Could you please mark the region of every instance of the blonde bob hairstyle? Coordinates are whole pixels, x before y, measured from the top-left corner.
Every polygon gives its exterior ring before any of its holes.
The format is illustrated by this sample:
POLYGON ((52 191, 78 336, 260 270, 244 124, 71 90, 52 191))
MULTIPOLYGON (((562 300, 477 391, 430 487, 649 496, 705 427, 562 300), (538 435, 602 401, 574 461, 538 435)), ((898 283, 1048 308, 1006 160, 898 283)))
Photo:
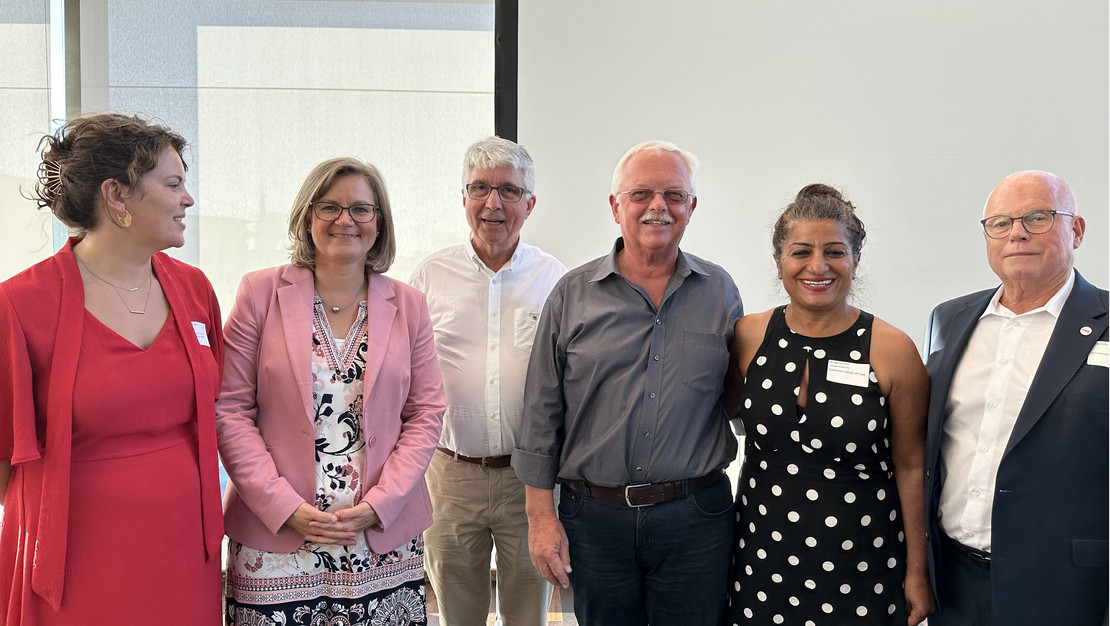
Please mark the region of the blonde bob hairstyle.
POLYGON ((311 235, 311 223, 313 215, 310 205, 324 195, 338 178, 345 176, 360 176, 365 178, 374 194, 378 208, 377 223, 378 237, 367 254, 366 263, 371 272, 380 274, 387 271, 395 259, 395 233, 392 220, 390 204, 384 180, 379 170, 372 165, 352 157, 341 157, 328 160, 316 166, 310 173, 302 185, 294 201, 289 218, 289 234, 291 242, 291 263, 296 266, 315 270, 316 258, 316 248, 311 235))

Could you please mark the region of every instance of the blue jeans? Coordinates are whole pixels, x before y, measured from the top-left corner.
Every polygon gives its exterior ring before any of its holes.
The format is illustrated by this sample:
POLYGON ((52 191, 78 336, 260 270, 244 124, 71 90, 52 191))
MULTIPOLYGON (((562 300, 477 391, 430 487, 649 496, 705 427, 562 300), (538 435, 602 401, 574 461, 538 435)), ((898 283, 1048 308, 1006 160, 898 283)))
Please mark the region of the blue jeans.
POLYGON ((733 531, 733 500, 728 478, 723 476, 716 484, 675 501, 638 508, 594 498, 563 485, 560 492, 559 516, 568 537, 572 571, 569 576, 573 591, 575 615, 582 626, 644 625, 661 626, 717 625, 722 622, 726 606, 729 563, 733 531))

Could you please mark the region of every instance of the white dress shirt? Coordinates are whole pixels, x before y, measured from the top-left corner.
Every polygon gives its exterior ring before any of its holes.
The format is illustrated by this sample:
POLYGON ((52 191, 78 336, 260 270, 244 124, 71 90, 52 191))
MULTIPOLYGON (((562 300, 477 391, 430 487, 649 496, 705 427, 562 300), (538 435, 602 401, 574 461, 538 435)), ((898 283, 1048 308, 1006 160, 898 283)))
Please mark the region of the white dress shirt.
POLYGON ((495 273, 480 260, 471 243, 446 248, 426 258, 414 271, 410 284, 426 293, 447 400, 440 445, 465 456, 509 456, 517 443, 522 421, 525 375, 540 313, 551 288, 567 270, 555 257, 520 241, 510 261, 495 273))
POLYGON ((1074 271, 1067 282, 1044 306, 1019 315, 1000 304, 1002 286, 994 295, 972 333, 966 350, 955 371, 947 402, 942 445, 942 485, 939 510, 941 528, 949 536, 965 545, 989 552, 991 548, 991 519, 998 467, 1031 383, 1040 363, 1062 308, 1074 285, 1074 271))

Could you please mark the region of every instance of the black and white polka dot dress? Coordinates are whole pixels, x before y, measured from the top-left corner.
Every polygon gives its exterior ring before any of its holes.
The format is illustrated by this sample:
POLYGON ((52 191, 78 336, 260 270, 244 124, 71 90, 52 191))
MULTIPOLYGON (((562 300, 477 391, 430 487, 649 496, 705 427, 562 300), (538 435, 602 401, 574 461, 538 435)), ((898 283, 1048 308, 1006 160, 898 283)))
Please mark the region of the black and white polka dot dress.
POLYGON ((868 362, 873 315, 862 311, 852 328, 833 337, 809 338, 793 333, 785 323, 783 306, 773 312, 764 340, 747 371, 741 416, 746 432, 746 456, 740 480, 730 594, 730 624, 783 624, 805 626, 852 624, 906 624, 903 587, 905 550, 900 507, 891 468, 889 413, 868 362), (797 406, 799 387, 807 362, 810 370, 806 407, 797 406))

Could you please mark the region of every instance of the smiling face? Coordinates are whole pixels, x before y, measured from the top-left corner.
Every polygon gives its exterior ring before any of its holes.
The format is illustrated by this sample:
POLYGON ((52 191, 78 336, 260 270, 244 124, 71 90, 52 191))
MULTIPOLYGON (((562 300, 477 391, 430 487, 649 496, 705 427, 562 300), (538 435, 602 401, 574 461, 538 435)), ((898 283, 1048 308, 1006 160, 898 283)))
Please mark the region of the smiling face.
POLYGON ((194 204, 194 200, 185 188, 185 169, 179 154, 172 146, 167 146, 162 152, 157 166, 145 174, 131 191, 122 195, 123 206, 133 218, 128 231, 139 240, 147 243, 154 250, 161 250, 172 247, 184 246, 184 220, 187 208, 194 204))
MULTIPOLYGON (((365 265, 368 253, 377 239, 378 215, 372 221, 364 223, 355 222, 345 209, 333 223, 318 219, 314 213, 310 213, 310 230, 313 243, 316 249, 316 268, 329 265, 365 265)), ((377 204, 376 196, 366 178, 356 175, 345 175, 335 179, 329 188, 315 202, 326 202, 346 207, 357 204, 377 204)))
MULTIPOLYGON (((689 222, 697 202, 696 196, 690 196, 684 204, 665 203, 662 194, 656 193, 650 202, 642 204, 633 203, 627 194, 614 194, 609 197, 614 220, 619 224, 624 241, 625 249, 640 259, 659 259, 665 262, 673 261, 686 226, 689 222)), ((657 191, 679 189, 692 192, 690 174, 685 163, 679 155, 669 151, 643 151, 631 157, 626 164, 620 182, 619 191, 638 189, 649 189, 657 191)))
MULTIPOLYGON (((521 228, 534 207, 537 198, 529 192, 516 202, 504 202, 499 191, 492 190, 485 200, 474 200, 469 197, 464 186, 462 200, 471 233, 471 242, 478 255, 489 268, 496 270, 511 256, 517 245, 521 228)), ((526 189, 524 173, 513 166, 500 166, 492 168, 471 168, 466 184, 482 183, 492 187, 509 185, 526 189)))
MULTIPOLYGON (((1020 285, 1025 290, 1054 290, 1066 281, 1073 265, 1074 251, 1081 243, 1086 224, 1081 216, 1069 217, 1058 213, 1050 230, 1039 234, 1029 234, 1020 222, 1015 221, 1008 236, 994 240, 984 234, 989 265, 1002 282, 1012 288, 1020 285)), ((984 210, 984 217, 1002 215, 1016 218, 1036 210, 1053 210, 1074 212, 1074 208, 1062 199, 1063 191, 1052 176, 1036 172, 1028 172, 1011 176, 998 185, 989 197, 984 210)))
POLYGON ((809 309, 832 309, 845 306, 858 263, 849 244, 843 225, 833 220, 819 220, 797 222, 787 235, 783 243, 781 257, 776 260, 779 275, 793 305, 809 309))

